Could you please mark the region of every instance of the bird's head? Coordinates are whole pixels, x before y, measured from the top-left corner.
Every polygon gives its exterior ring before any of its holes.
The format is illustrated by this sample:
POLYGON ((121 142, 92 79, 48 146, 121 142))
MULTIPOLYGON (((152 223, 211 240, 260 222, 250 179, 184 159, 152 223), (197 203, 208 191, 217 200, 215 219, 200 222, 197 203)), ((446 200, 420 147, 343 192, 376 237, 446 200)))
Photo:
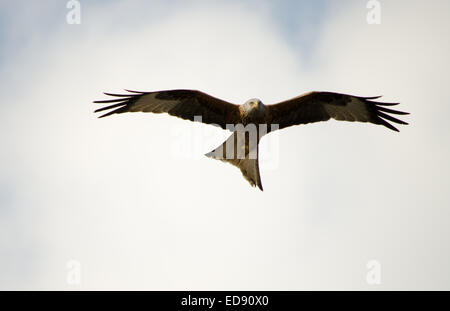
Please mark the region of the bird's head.
POLYGON ((243 104, 240 109, 247 120, 247 122, 254 122, 256 123, 263 122, 266 116, 266 106, 258 99, 250 99, 243 104))
POLYGON ((254 98, 249 100, 244 103, 244 107, 245 111, 249 112, 250 111, 256 110, 260 110, 264 109, 264 104, 258 99, 254 98))

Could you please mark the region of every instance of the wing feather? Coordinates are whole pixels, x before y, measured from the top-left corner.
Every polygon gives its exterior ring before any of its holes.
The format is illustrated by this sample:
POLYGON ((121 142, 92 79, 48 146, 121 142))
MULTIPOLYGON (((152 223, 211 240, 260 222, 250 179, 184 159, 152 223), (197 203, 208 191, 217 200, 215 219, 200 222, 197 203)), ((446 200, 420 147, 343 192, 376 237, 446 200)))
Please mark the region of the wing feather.
POLYGON ((238 106, 196 90, 178 90, 171 90, 152 92, 142 92, 127 90, 128 94, 122 94, 104 93, 117 98, 111 99, 94 101, 94 103, 106 104, 107 103, 116 103, 94 110, 97 112, 114 109, 99 117, 102 118, 114 114, 129 112, 140 112, 167 113, 174 116, 189 120, 194 121, 196 116, 201 117, 202 123, 216 124, 225 129, 227 124, 233 124, 240 123, 240 115, 238 106))
POLYGON ((336 120, 347 121, 369 122, 385 126, 392 130, 397 131, 399 130, 387 121, 406 125, 407 123, 388 114, 401 115, 406 115, 410 113, 386 108, 382 106, 393 106, 399 103, 386 103, 373 101, 381 96, 369 97, 361 97, 344 94, 329 92, 311 92, 274 105, 268 106, 269 110, 268 118, 271 124, 278 124, 280 129, 293 125, 304 124, 315 122, 326 121, 332 118, 336 120))

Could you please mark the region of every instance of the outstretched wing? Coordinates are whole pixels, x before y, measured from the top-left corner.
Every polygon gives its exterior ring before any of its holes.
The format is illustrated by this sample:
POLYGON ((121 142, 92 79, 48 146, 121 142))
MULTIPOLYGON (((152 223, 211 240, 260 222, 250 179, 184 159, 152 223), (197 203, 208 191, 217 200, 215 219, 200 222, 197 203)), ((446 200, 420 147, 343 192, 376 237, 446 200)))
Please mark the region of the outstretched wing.
POLYGON ((111 110, 105 114, 101 115, 100 118, 108 116, 116 113, 137 112, 167 113, 174 116, 193 121, 199 121, 196 117, 201 117, 201 121, 204 123, 219 125, 226 130, 226 124, 235 124, 240 122, 240 116, 238 106, 196 90, 170 90, 151 92, 139 92, 127 90, 129 94, 117 94, 105 93, 103 94, 115 97, 114 99, 94 101, 94 103, 99 103, 103 104, 110 103, 115 103, 99 109, 94 112, 98 112, 111 110))
POLYGON ((386 106, 393 106, 399 103, 386 103, 372 101, 380 97, 360 97, 338 93, 326 92, 310 92, 277 104, 268 106, 269 110, 269 122, 272 124, 279 124, 279 129, 294 125, 311 123, 313 122, 326 121, 332 118, 336 120, 367 122, 383 125, 392 130, 399 131, 390 122, 401 124, 409 124, 392 116, 393 115, 405 115, 409 113, 386 108, 386 106))

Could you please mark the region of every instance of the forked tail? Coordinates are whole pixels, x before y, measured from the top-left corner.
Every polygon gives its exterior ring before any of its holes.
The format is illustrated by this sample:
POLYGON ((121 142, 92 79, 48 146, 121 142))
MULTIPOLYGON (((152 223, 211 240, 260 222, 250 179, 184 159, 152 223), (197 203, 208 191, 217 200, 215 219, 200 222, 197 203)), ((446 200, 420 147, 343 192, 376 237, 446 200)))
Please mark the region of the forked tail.
POLYGON ((253 186, 257 186, 262 191, 263 189, 260 176, 258 160, 258 149, 259 139, 252 143, 252 142, 249 138, 248 133, 240 133, 235 131, 223 144, 212 151, 206 154, 206 156, 229 163, 238 167, 241 171, 245 179, 253 186))

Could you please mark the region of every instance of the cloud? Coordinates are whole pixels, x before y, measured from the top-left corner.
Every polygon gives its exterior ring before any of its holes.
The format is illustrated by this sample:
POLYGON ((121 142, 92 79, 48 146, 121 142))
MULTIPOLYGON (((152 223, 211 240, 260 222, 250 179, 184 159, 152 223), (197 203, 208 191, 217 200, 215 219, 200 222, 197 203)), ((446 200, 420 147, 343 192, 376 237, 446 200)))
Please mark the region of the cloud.
MULTIPOLYGON (((366 263, 373 258, 382 263, 382 289, 428 289, 448 287, 445 270, 450 253, 442 247, 448 244, 448 166, 447 123, 442 120, 447 108, 440 92, 449 79, 439 73, 450 65, 446 59, 448 52, 446 11, 439 6, 414 3, 382 4, 382 25, 366 25, 366 7, 358 2, 330 5, 324 13, 313 55, 305 63, 302 50, 290 45, 267 8, 230 3, 166 6, 161 1, 150 4, 117 2, 104 6, 84 5, 81 25, 59 25, 40 41, 33 41, 6 66, 0 82, 9 88, 4 97, 1 138, 7 152, 2 152, 2 184, 1 235, 1 244, 0 271, 7 281, 0 283, 1 288, 56 289, 374 289, 365 283, 366 263), (193 124, 163 115, 132 114, 97 120, 91 100, 102 99, 101 91, 119 92, 123 88, 142 90, 196 88, 238 104, 254 96, 269 104, 316 88, 366 95, 385 94, 388 101, 402 101, 402 108, 413 113, 399 135, 375 125, 330 122, 292 128, 280 132, 279 168, 262 171, 264 194, 249 187, 236 168, 206 158, 174 159, 171 153, 177 130, 192 131, 193 124), (66 262, 73 259, 81 262, 82 280, 80 288, 66 284, 66 262), (423 18, 417 21, 416 12, 421 10, 423 18)), ((200 124, 212 137, 204 152, 210 151, 223 141, 222 131, 200 124)), ((54 18, 65 22, 63 11, 54 18)))

